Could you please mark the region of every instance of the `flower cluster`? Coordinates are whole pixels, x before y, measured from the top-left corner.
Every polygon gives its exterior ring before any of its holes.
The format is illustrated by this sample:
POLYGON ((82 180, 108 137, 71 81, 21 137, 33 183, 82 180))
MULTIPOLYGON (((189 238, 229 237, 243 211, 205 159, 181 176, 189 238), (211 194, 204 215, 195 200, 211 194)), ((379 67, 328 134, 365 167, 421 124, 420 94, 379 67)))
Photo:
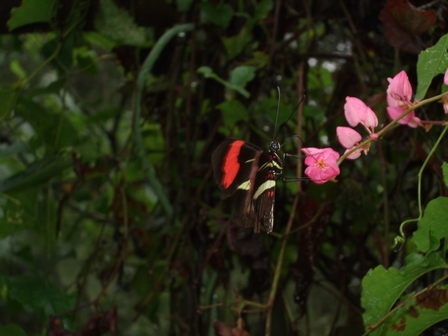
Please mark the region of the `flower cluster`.
MULTIPOLYGON (((330 148, 303 148, 302 150, 307 156, 305 160, 306 169, 305 174, 316 183, 321 184, 330 181, 336 181, 336 178, 340 173, 339 165, 345 158, 353 160, 359 158, 362 152, 367 155, 372 141, 376 141, 381 134, 393 124, 388 125, 376 134, 375 129, 378 125, 378 119, 372 109, 359 99, 354 97, 347 97, 344 107, 344 112, 346 120, 351 127, 340 126, 336 128, 336 134, 340 143, 346 150, 341 159, 337 152, 330 148), (363 137, 353 128, 361 124, 368 133, 368 138, 362 142, 363 137)), ((416 116, 414 111, 406 112, 411 108, 415 106, 417 102, 411 102, 413 94, 412 88, 407 75, 405 71, 402 71, 393 78, 388 78, 389 85, 387 91, 387 111, 391 119, 400 124, 409 126, 415 128, 419 126, 425 127, 421 119, 416 116)), ((448 113, 448 95, 441 99, 445 113, 448 113)), ((448 86, 448 69, 444 77, 444 84, 448 86)))

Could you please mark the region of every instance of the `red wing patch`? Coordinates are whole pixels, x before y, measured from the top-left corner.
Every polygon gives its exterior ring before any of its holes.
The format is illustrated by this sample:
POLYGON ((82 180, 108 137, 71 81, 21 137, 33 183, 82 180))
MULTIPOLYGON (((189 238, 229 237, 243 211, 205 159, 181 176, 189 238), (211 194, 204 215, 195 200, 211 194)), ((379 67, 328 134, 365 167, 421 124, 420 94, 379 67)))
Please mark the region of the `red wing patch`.
POLYGON ((245 141, 237 140, 230 144, 229 149, 223 159, 222 170, 223 175, 220 183, 224 189, 227 189, 233 182, 239 170, 240 166, 238 159, 239 153, 240 155, 241 148, 245 141))
POLYGON ((227 197, 232 195, 242 183, 246 183, 250 180, 255 180, 256 170, 258 166, 255 159, 260 156, 263 152, 261 149, 254 145, 244 141, 231 138, 228 138, 219 145, 212 154, 212 163, 214 176, 217 183, 223 191, 223 195, 227 197), (255 170, 252 174, 252 169, 255 164, 255 170))

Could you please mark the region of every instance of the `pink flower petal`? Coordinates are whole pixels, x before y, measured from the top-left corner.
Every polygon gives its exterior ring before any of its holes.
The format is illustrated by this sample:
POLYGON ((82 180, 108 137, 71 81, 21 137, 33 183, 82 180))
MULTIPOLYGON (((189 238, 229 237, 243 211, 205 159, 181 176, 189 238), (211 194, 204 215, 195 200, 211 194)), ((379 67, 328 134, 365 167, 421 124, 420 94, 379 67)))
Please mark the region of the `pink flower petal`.
POLYGON ((302 150, 307 156, 313 156, 321 154, 323 151, 323 149, 319 148, 309 147, 307 148, 302 148, 302 150))
POLYGON ((353 148, 358 142, 362 140, 362 136, 356 131, 352 129, 352 128, 339 126, 336 129, 337 136, 339 141, 344 148, 353 148))
POLYGON ((305 170, 305 174, 313 180, 316 184, 321 184, 333 179, 340 174, 340 170, 337 161, 340 155, 337 152, 330 148, 319 149, 315 148, 303 148, 302 151, 308 155, 305 160, 305 164, 309 166, 305 170))
POLYGON ((409 114, 411 115, 411 119, 408 123, 407 125, 410 127, 415 128, 419 126, 422 126, 421 121, 421 119, 415 116, 415 112, 413 111, 409 114))
POLYGON ((447 85, 448 85, 448 69, 445 73, 444 78, 444 84, 447 85))
MULTIPOLYGON (((354 160, 360 157, 361 155, 362 149, 360 148, 354 151, 354 152, 347 156, 347 159, 354 160)), ((351 150, 352 149, 346 149, 346 152, 345 150, 344 155, 351 150)))
MULTIPOLYGON (((387 107, 387 110, 390 117, 394 120, 401 116, 406 110, 405 108, 401 107, 387 107)), ((410 120, 410 114, 407 115, 398 121, 399 124, 407 125, 410 120)))
MULTIPOLYGON (((415 128, 419 125, 421 124, 421 119, 415 116, 415 111, 412 111, 404 117, 398 121, 398 123, 403 125, 407 125, 413 128, 415 128)), ((387 109, 388 113, 391 118, 392 119, 396 119, 403 114, 406 110, 405 108, 401 107, 387 107, 387 109)))
POLYGON ((373 130, 374 128, 378 126, 378 119, 376 115, 373 110, 369 107, 366 106, 366 118, 363 124, 366 128, 370 128, 373 130))
POLYGON ((346 102, 344 106, 344 111, 346 119, 350 126, 354 127, 366 119, 366 108, 367 106, 359 99, 355 97, 346 97, 346 102))
POLYGON ((390 107, 399 107, 398 101, 393 98, 390 96, 388 95, 386 96, 387 100, 387 105, 390 107))

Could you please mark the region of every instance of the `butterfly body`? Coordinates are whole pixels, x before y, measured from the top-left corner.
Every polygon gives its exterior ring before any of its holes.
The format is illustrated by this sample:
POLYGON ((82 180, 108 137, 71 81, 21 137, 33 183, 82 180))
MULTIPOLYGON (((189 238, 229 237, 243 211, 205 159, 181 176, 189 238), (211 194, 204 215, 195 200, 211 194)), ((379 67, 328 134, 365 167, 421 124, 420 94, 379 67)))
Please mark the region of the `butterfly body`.
POLYGON ((275 197, 275 182, 276 176, 282 174, 283 168, 283 164, 278 154, 280 147, 279 143, 275 141, 271 142, 269 151, 264 151, 254 144, 240 140, 230 138, 223 141, 215 150, 212 155, 212 164, 216 182, 223 191, 223 195, 227 197, 233 196, 235 205, 237 222, 244 227, 254 227, 254 232, 260 232, 260 222, 263 222, 266 232, 271 232, 273 228, 274 218, 273 213, 275 197))

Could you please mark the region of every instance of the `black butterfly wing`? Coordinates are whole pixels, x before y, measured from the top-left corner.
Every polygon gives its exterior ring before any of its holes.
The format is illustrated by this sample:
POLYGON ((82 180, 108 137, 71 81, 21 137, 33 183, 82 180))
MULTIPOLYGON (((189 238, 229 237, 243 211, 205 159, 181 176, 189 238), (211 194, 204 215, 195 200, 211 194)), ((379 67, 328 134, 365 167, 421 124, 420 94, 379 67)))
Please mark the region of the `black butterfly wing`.
POLYGON ((252 197, 252 201, 253 207, 256 213, 257 222, 263 221, 267 233, 271 232, 273 228, 274 215, 273 215, 275 196, 275 189, 276 185, 274 172, 277 171, 275 163, 268 153, 264 152, 259 161, 259 165, 256 176, 254 190, 252 197))
POLYGON ((212 155, 212 164, 214 172, 214 176, 217 183, 223 191, 223 195, 228 197, 234 194, 237 189, 244 190, 249 190, 250 185, 249 181, 254 180, 257 171, 259 157, 263 154, 263 150, 253 144, 240 140, 230 138, 223 141, 215 150, 212 155))

